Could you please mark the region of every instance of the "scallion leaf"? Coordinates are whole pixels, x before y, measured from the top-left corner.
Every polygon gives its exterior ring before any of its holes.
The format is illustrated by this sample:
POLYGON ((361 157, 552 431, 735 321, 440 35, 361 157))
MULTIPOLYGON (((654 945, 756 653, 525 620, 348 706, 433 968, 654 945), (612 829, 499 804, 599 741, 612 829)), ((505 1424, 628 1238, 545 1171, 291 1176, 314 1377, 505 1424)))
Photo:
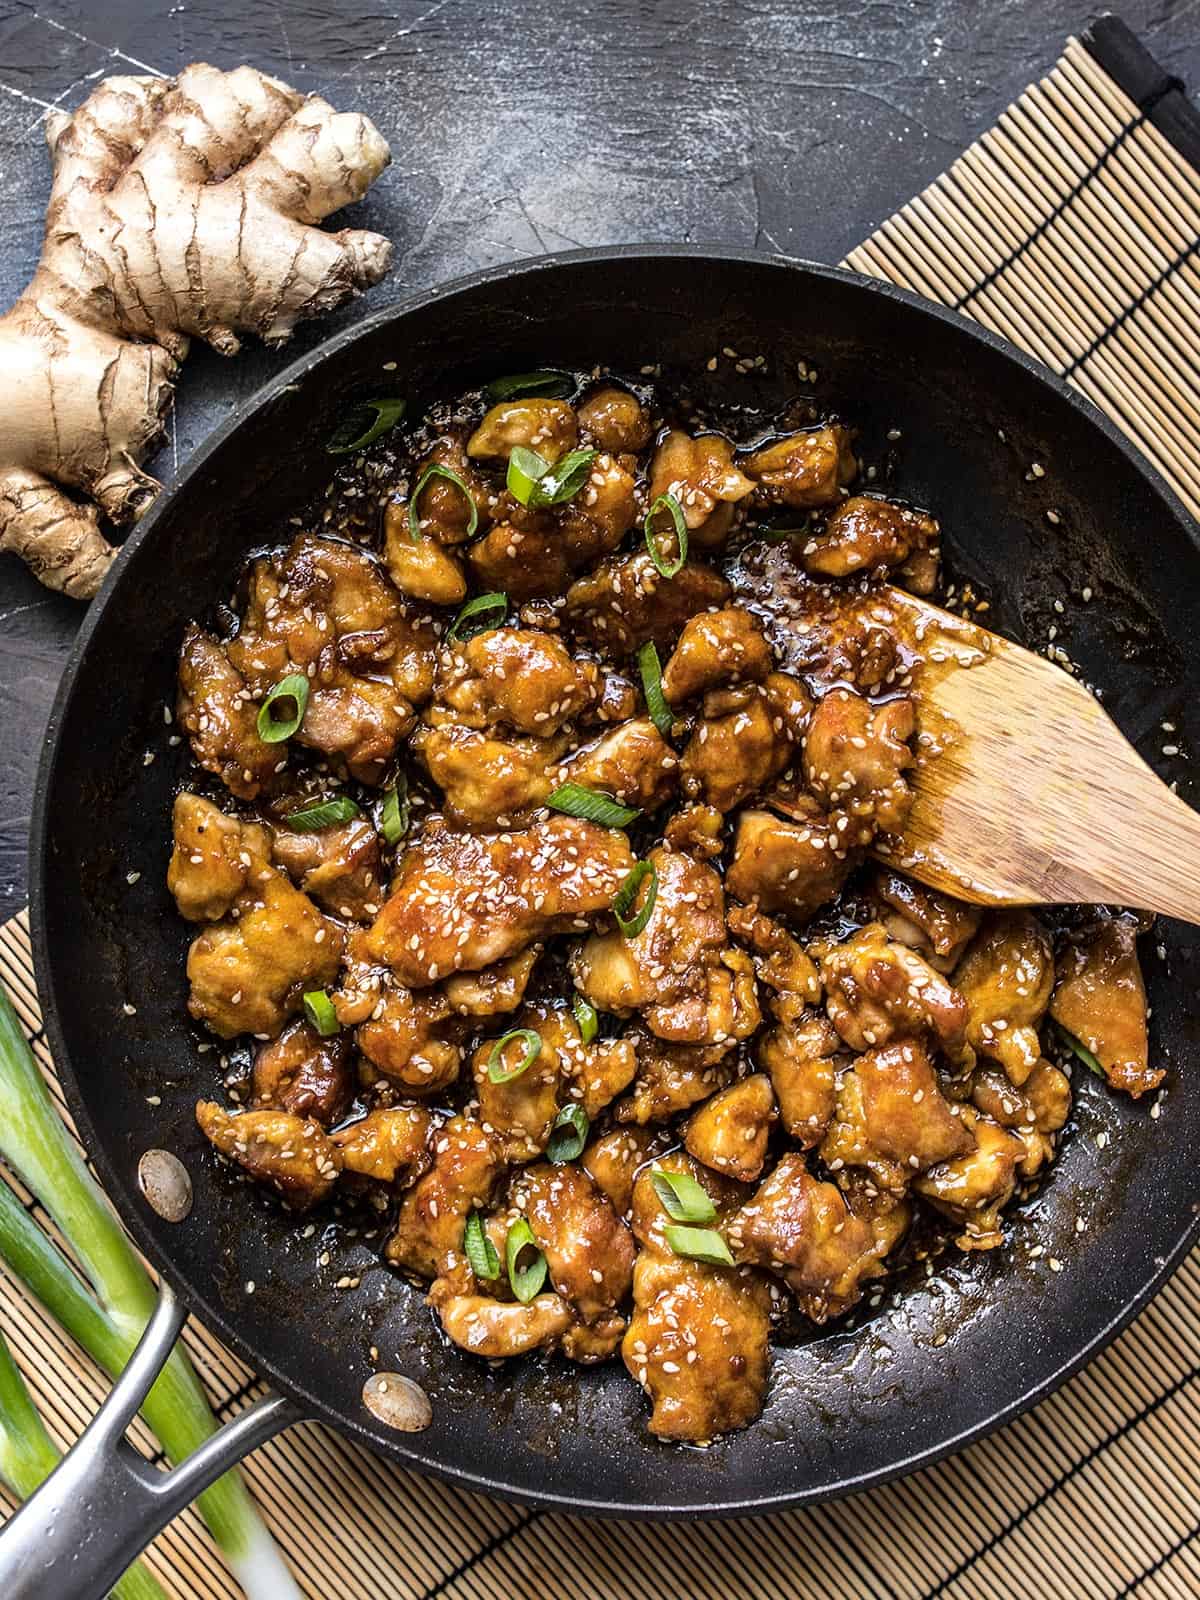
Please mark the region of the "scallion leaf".
POLYGON ((410 542, 417 543, 421 536, 418 502, 425 488, 432 480, 440 478, 453 484, 463 495, 469 508, 466 537, 470 538, 478 528, 478 511, 474 497, 463 478, 452 469, 440 462, 429 463, 422 472, 410 496, 408 511, 408 525, 410 542))
POLYGON ((324 990, 309 991, 303 995, 303 1008, 307 1019, 322 1037, 331 1037, 339 1032, 340 1024, 329 994, 324 990))
POLYGON ((305 674, 295 673, 287 676, 271 689, 261 704, 257 719, 257 736, 265 743, 271 744, 285 741, 297 732, 302 723, 309 697, 309 683, 305 674), (294 704, 294 713, 277 718, 273 711, 278 702, 291 700, 294 704))
POLYGON ((648 712, 657 729, 665 738, 670 736, 674 720, 673 714, 663 694, 661 664, 657 649, 653 641, 648 641, 639 649, 638 660, 648 712))
POLYGON ((508 610, 508 595, 501 591, 495 591, 476 596, 462 606, 444 637, 447 642, 457 639, 465 640, 500 626, 508 610))
POLYGON ((554 1164, 563 1164, 576 1160, 584 1149, 590 1126, 588 1117, 582 1106, 577 1103, 571 1103, 560 1110, 552 1127, 546 1150, 547 1159, 554 1164))
POLYGON ((678 1256, 711 1264, 731 1266, 735 1264, 727 1244, 722 1235, 714 1230, 675 1224, 669 1224, 664 1227, 664 1235, 673 1252, 678 1256))
POLYGON ((688 549, 688 531, 682 508, 676 496, 668 492, 658 496, 652 504, 644 521, 644 535, 647 548, 655 567, 664 578, 671 579, 679 573, 687 559, 688 549), (657 514, 664 510, 669 513, 678 549, 676 557, 672 560, 662 550, 659 543, 660 535, 666 530, 656 529, 654 525, 657 514))
POLYGON ((687 1173, 669 1171, 657 1166, 651 1173, 651 1182, 662 1205, 673 1221, 687 1223, 705 1223, 715 1220, 717 1212, 710 1197, 697 1180, 687 1173))
POLYGON ((640 815, 639 809, 623 806, 610 796, 572 782, 564 782, 547 797, 546 804, 551 808, 574 817, 595 822, 611 828, 625 828, 640 815))
POLYGON ((512 1081, 523 1074, 540 1054, 542 1043, 541 1037, 533 1028, 513 1029, 496 1040, 488 1057, 487 1070, 489 1080, 494 1084, 503 1084, 512 1081), (517 1065, 510 1069, 504 1065, 504 1055, 507 1045, 516 1040, 524 1040, 525 1053, 517 1065))
POLYGON ((526 446, 514 446, 510 454, 506 475, 506 488, 522 505, 529 506, 533 505, 533 496, 539 481, 550 469, 550 464, 537 452, 526 446))
POLYGON ((547 1261, 538 1246, 530 1224, 525 1218, 519 1218, 509 1229, 506 1240, 506 1265, 510 1285, 517 1300, 526 1304, 533 1300, 543 1286, 547 1276, 547 1261), (522 1266, 521 1259, 525 1255, 526 1263, 522 1266), (528 1252, 533 1252, 530 1260, 528 1252))
POLYGON ((467 1219, 463 1237, 463 1249, 475 1277, 483 1281, 491 1281, 499 1278, 500 1262, 498 1254, 483 1225, 482 1217, 477 1210, 472 1210, 467 1219))
POLYGON ((1096 1056, 1079 1039, 1056 1021, 1055 1025, 1066 1047, 1096 1075, 1106 1082, 1106 1072, 1096 1056))
POLYGON ((288 826, 296 831, 305 832, 317 831, 334 824, 347 822, 355 819, 361 814, 358 805, 347 796, 340 796, 288 814, 285 819, 288 826))
POLYGON ((632 938, 641 933, 648 923, 656 902, 658 882, 656 866, 647 859, 638 862, 624 880, 612 904, 613 914, 625 938, 632 938), (648 881, 648 886, 640 907, 631 915, 642 884, 648 881))
POLYGON ((563 504, 574 498, 588 481, 597 452, 593 449, 577 449, 569 452, 539 477, 533 485, 527 504, 534 509, 541 509, 563 504))
POLYGON ((380 817, 380 829, 387 844, 394 846, 404 837, 408 830, 410 817, 407 790, 407 780, 401 773, 393 786, 386 791, 380 817))
POLYGON ((514 374, 493 380, 486 385, 483 392, 489 405, 516 398, 566 398, 575 391, 575 382, 567 373, 549 369, 514 374))
POLYGON ((404 415, 407 402, 402 398, 379 398, 359 402, 333 432, 325 446, 328 453, 337 454, 352 453, 363 449, 394 427, 404 415))
POLYGON ((590 1043, 596 1038, 598 1031, 598 1014, 596 1009, 582 994, 576 993, 572 1000, 572 1010, 580 1031, 582 1041, 585 1045, 590 1043))

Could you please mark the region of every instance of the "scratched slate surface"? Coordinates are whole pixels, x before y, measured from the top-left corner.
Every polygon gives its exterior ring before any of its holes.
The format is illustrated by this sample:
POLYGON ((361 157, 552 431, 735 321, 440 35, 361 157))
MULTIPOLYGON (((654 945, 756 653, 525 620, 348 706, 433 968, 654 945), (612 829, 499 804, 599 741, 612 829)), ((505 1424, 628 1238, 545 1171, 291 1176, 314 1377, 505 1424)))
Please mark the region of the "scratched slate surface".
MULTIPOLYGON (((549 251, 616 241, 713 240, 835 261, 939 171, 1056 57, 1064 39, 1096 15, 1071 0, 616 0, 510 0, 484 5, 454 0, 187 0, 169 6, 129 0, 0 2, 0 305, 18 294, 35 263, 49 179, 40 120, 47 105, 75 106, 106 72, 173 72, 199 58, 227 68, 246 60, 374 119, 392 146, 393 164, 355 213, 354 223, 388 233, 398 245, 394 274, 367 301, 371 306, 474 268, 549 251)), ((45 593, 11 557, 0 557, 0 920, 26 898, 25 848, 33 783, 45 719, 81 610, 45 593)), ((222 415, 291 357, 258 349, 231 363, 199 350, 189 362, 168 444, 151 470, 165 479, 222 415)), ((1200 84, 1200 0, 1123 0, 1122 14, 1167 69, 1200 84)), ((362 313, 362 301, 323 325, 300 330, 294 352, 362 313)))

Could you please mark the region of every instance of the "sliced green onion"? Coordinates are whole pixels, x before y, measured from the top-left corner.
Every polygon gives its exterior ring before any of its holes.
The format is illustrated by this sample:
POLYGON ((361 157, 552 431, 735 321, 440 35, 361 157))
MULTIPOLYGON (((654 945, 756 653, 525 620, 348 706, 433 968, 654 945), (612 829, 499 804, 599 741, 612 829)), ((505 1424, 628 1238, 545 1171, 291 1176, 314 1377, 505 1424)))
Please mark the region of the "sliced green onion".
POLYGON ((722 1235, 714 1230, 668 1223, 664 1228, 664 1235, 673 1252, 678 1256, 711 1264, 731 1266, 735 1264, 727 1244, 722 1235))
POLYGON ((576 1160, 584 1149, 590 1126, 588 1116, 581 1105, 573 1103, 561 1108, 552 1127, 546 1150, 547 1159, 554 1164, 563 1164, 576 1160))
POLYGON ((396 425, 404 415, 407 402, 402 398, 379 398, 359 402, 328 439, 325 447, 328 453, 341 454, 362 450, 396 425))
POLYGON ((573 782, 565 782, 557 787, 548 797, 545 803, 551 808, 574 817, 595 822, 611 828, 625 828, 640 814, 640 810, 622 805, 610 796, 573 782))
POLYGON ((508 610, 508 595, 501 590, 479 595, 467 602, 458 612, 445 636, 446 642, 457 639, 467 640, 479 633, 492 630, 501 624, 508 610))
POLYGON ((519 1218, 509 1229, 506 1240, 506 1263, 509 1282, 515 1296, 521 1303, 528 1303, 534 1299, 545 1282, 548 1270, 545 1257, 538 1247, 531 1226, 525 1218, 519 1218), (520 1258, 531 1250, 534 1257, 523 1267, 520 1263, 520 1258))
POLYGON ((587 482, 597 453, 595 449, 577 449, 569 452, 540 476, 533 485, 527 505, 536 510, 566 503, 575 497, 587 482))
POLYGON ((495 1084, 503 1084, 512 1081, 523 1074, 540 1054, 542 1043, 541 1037, 533 1028, 510 1030, 495 1042, 489 1055, 487 1067, 489 1080, 495 1084), (513 1041, 519 1039, 525 1042, 525 1053, 519 1063, 512 1069, 505 1067, 503 1058, 506 1047, 513 1041))
POLYGON ((452 469, 439 462, 431 462, 422 472, 410 497, 408 511, 409 538, 411 542, 418 543, 421 536, 418 502, 423 491, 432 480, 440 478, 452 483, 463 495, 469 508, 466 537, 470 538, 478 528, 478 511, 474 497, 463 478, 452 469))
POLYGON ((534 371, 510 375, 493 380, 486 385, 483 392, 489 404, 517 398, 537 397, 542 398, 565 398, 575 391, 575 382, 568 374, 550 369, 534 371))
POLYGON ((1067 1048, 1097 1076, 1106 1081, 1107 1076, 1098 1058, 1075 1036, 1056 1021, 1055 1026, 1067 1048))
POLYGON ((309 683, 305 674, 295 673, 287 676, 270 690, 260 707, 257 719, 257 731, 259 739, 268 744, 283 742, 296 733, 301 726, 309 698, 309 683), (294 702, 294 715, 276 718, 274 714, 274 705, 281 700, 294 702))
POLYGON ((651 1182, 662 1205, 673 1221, 687 1223, 704 1223, 714 1221, 717 1213, 710 1197, 697 1180, 687 1173, 674 1172, 657 1167, 651 1171, 651 1182))
POLYGON ((649 640, 638 651, 638 660, 648 712, 658 731, 665 737, 670 737, 674 721, 674 716, 663 694, 661 664, 656 645, 649 640))
POLYGON ((351 821, 360 815, 360 808, 347 796, 339 796, 287 815, 285 821, 290 828, 302 832, 317 831, 333 824, 351 821))
POLYGON ((492 1281, 499 1277, 500 1270, 500 1260, 494 1245, 484 1228, 481 1214, 476 1210, 472 1210, 468 1217, 464 1231, 463 1249, 475 1277, 483 1281, 492 1281))
POLYGON ((596 1009, 582 994, 576 993, 572 1000, 572 1010, 581 1034, 582 1041, 585 1045, 590 1043, 596 1038, 598 1031, 598 1014, 596 1009))
POLYGON ((667 580, 677 575, 686 561, 688 552, 688 533, 683 511, 678 499, 672 493, 665 493, 655 498, 644 520, 644 533, 647 549, 658 572, 667 580), (664 509, 669 513, 678 547, 678 555, 671 561, 662 551, 659 544, 659 536, 653 525, 657 514, 664 509))
POLYGON ((339 1032, 340 1026, 337 1015, 329 995, 325 990, 309 991, 303 995, 303 1009, 308 1020, 322 1037, 331 1037, 339 1032))
POLYGON ((380 828, 387 844, 394 846, 404 837, 408 830, 410 818, 406 779, 402 773, 397 778, 395 785, 386 791, 380 818, 380 828))
POLYGON ((514 446, 510 454, 506 475, 506 488, 522 505, 531 506, 539 480, 550 470, 550 464, 538 453, 524 446, 514 446))
POLYGON ((635 865, 622 884, 612 904, 612 912, 625 938, 632 938, 641 933, 648 923, 656 902, 658 883, 657 871, 654 863, 644 859, 635 865), (642 884, 648 880, 648 886, 641 905, 634 914, 630 916, 642 884))

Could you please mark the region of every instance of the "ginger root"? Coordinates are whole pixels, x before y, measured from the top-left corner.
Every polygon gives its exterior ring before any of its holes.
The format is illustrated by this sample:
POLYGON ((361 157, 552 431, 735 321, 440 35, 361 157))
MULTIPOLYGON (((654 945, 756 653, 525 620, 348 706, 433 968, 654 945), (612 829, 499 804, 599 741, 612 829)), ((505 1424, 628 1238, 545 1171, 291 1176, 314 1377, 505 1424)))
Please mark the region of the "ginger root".
POLYGON ((316 224, 361 196, 390 160, 387 145, 368 118, 333 108, 245 65, 227 73, 199 63, 172 80, 118 76, 104 80, 74 114, 49 113, 46 130, 54 169, 42 253, 32 281, 0 322, 0 549, 17 552, 47 586, 84 599, 95 593, 115 552, 102 531, 101 514, 119 528, 139 518, 162 487, 139 464, 161 439, 179 368, 193 336, 229 356, 239 350, 238 333, 255 332, 270 344, 286 341, 297 321, 320 314, 382 279, 390 264, 390 244, 367 231, 324 232, 316 224))

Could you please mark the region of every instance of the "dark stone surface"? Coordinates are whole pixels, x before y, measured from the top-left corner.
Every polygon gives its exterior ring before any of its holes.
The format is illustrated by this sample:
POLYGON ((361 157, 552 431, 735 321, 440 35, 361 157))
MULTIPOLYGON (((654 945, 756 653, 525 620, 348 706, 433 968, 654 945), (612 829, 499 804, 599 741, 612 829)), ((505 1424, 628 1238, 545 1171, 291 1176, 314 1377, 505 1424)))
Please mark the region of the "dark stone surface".
MULTIPOLYGON (((168 8, 134 0, 44 1, 41 7, 0 0, 0 176, 6 207, 0 235, 0 304, 19 293, 36 259, 49 176, 39 121, 47 103, 73 108, 104 73, 173 72, 199 58, 227 68, 246 60, 374 119, 392 147, 393 163, 354 215, 354 223, 387 233, 398 246, 391 280, 325 324, 301 329, 289 353, 248 352, 231 364, 200 350, 189 361, 167 447, 150 469, 164 479, 226 411, 292 356, 371 306, 480 266, 554 250, 625 240, 714 240, 836 261, 950 162, 1029 82, 1052 65, 1066 37, 1094 16, 1076 0, 822 0, 821 5, 784 0, 592 0, 576 7, 549 0, 479 6, 471 0, 357 0, 179 0, 168 8)), ((81 610, 43 590, 11 557, 0 558, 0 919, 19 908, 26 895, 25 844, 32 788, 44 723, 81 610)), ((1195 0, 1125 0, 1121 13, 1166 68, 1193 84, 1200 80, 1200 11, 1195 0)))

